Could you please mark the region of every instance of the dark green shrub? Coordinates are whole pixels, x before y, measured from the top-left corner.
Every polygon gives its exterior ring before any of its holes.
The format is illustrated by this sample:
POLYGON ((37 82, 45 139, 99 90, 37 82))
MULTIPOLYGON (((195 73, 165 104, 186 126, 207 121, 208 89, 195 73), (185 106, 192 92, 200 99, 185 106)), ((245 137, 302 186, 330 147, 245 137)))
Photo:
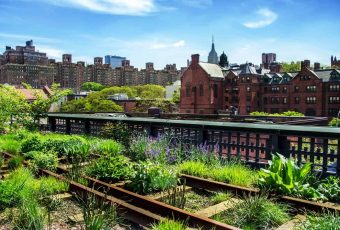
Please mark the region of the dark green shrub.
POLYGON ((25 153, 31 151, 41 151, 43 148, 42 143, 38 136, 36 135, 32 135, 30 136, 29 136, 25 139, 22 141, 21 148, 22 152, 25 153))
POLYGON ((152 192, 161 191, 168 189, 177 185, 178 181, 178 174, 176 170, 172 167, 167 165, 162 165, 157 163, 153 163, 149 161, 144 162, 140 162, 135 165, 135 173, 131 180, 131 184, 129 185, 135 192, 143 194, 148 194, 152 192))
POLYGON ((72 163, 81 162, 83 162, 90 154, 90 145, 87 143, 78 143, 71 146, 68 146, 64 148, 65 155, 68 161, 72 163))
POLYGON ((184 230, 188 229, 185 223, 172 220, 166 219, 165 219, 160 222, 160 223, 152 225, 150 230, 184 230))
POLYGON ((60 136, 51 138, 47 138, 42 144, 42 147, 46 150, 48 151, 51 150, 58 153, 58 156, 62 156, 66 154, 64 153, 69 149, 76 145, 88 144, 87 143, 83 138, 76 136, 72 136, 66 135, 64 136, 60 136))
POLYGON ((125 180, 130 178, 133 174, 133 165, 127 157, 120 155, 116 156, 112 156, 107 158, 105 157, 100 158, 92 163, 87 169, 86 172, 87 175, 102 180, 106 182, 115 182, 125 180))
POLYGON ((36 199, 24 199, 20 204, 17 211, 17 215, 14 218, 13 222, 14 228, 12 229, 19 230, 23 229, 28 230, 43 230, 44 228, 44 221, 45 215, 46 215, 44 211, 39 205, 36 199))
POLYGON ((122 144, 127 147, 130 145, 130 141, 132 136, 132 132, 126 124, 118 122, 119 123, 106 123, 104 127, 102 129, 101 133, 104 138, 114 139, 122 144))
POLYGON ((11 158, 10 159, 8 162, 8 168, 13 170, 14 169, 15 169, 22 165, 24 161, 24 158, 22 156, 16 155, 11 158))
POLYGON ((97 146, 94 152, 100 155, 112 156, 116 156, 121 153, 122 153, 124 149, 123 145, 113 140, 105 140, 97 143, 97 146))
POLYGON ((337 213, 324 212, 320 214, 315 213, 311 213, 307 216, 307 220, 303 221, 303 220, 298 223, 294 229, 297 230, 340 230, 340 215, 337 213))

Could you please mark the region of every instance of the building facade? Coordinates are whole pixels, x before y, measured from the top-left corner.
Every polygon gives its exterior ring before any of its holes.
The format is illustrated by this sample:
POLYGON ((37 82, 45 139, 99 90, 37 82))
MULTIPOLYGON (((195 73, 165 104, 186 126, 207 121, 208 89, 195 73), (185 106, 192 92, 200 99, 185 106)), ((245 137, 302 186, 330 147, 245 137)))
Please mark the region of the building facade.
POLYGON ((231 70, 225 70, 218 65, 209 63, 200 62, 198 54, 192 56, 191 64, 181 77, 181 90, 180 113, 187 113, 208 114, 228 111, 232 112, 236 111, 241 115, 247 115, 251 112, 258 111, 262 111, 272 113, 279 113, 291 110, 297 111, 309 116, 336 116, 340 108, 340 69, 324 69, 312 70, 303 63, 301 71, 293 73, 262 73, 249 63, 241 65, 239 69, 231 70))
POLYGON ((121 66, 123 60, 126 60, 126 57, 115 56, 107 55, 105 57, 105 64, 110 64, 112 68, 116 68, 121 66))

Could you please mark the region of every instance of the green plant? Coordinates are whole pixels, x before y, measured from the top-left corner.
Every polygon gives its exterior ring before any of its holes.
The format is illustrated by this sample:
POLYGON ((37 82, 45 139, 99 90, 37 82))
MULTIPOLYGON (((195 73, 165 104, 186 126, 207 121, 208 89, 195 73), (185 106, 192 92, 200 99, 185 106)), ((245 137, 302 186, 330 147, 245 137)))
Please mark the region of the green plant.
POLYGON ((68 149, 74 147, 72 146, 78 145, 87 144, 86 140, 83 138, 79 136, 74 135, 68 136, 70 135, 58 135, 52 134, 54 135, 49 134, 51 135, 46 136, 42 144, 42 146, 45 150, 49 151, 50 150, 54 151, 58 153, 58 156, 63 156, 68 149))
POLYGON ((239 228, 250 229, 271 229, 280 225, 290 220, 288 213, 288 207, 284 205, 275 203, 269 200, 262 196, 252 196, 245 199, 241 202, 236 203, 232 208, 218 214, 213 218, 217 220, 234 226, 239 228))
POLYGON ((187 228, 185 223, 183 222, 179 222, 174 220, 164 219, 157 224, 153 224, 150 229, 151 230, 186 230, 187 228))
POLYGON ((31 160, 29 160, 29 165, 31 169, 36 172, 40 169, 45 169, 53 171, 55 171, 58 165, 58 159, 56 153, 49 151, 45 153, 43 152, 37 151, 32 152, 34 153, 30 152, 31 160))
POLYGON ((115 156, 121 153, 124 149, 124 147, 119 143, 115 141, 111 140, 105 140, 100 142, 99 142, 95 152, 101 155, 103 154, 109 156, 115 156))
POLYGON ((130 144, 131 139, 132 135, 132 132, 126 124, 119 122, 117 123, 106 123, 104 127, 102 129, 102 135, 104 138, 108 138, 113 139, 119 142, 125 146, 126 147, 128 147, 130 144))
POLYGON ((31 151, 39 151, 43 149, 42 144, 41 140, 40 140, 38 135, 32 135, 30 136, 29 136, 25 139, 22 141, 21 145, 21 149, 23 153, 25 153, 31 151))
POLYGON ((115 182, 128 179, 133 175, 133 165, 127 157, 120 155, 117 156, 105 157, 98 158, 100 159, 94 161, 86 170, 86 174, 89 176, 108 182, 115 182))
POLYGON ((65 147, 64 149, 65 155, 67 158, 67 160, 73 163, 76 162, 81 162, 85 160, 90 154, 90 145, 87 143, 78 143, 71 146, 65 147))
POLYGON ((16 155, 14 156, 8 160, 8 168, 13 170, 14 169, 15 169, 22 165, 24 161, 24 158, 23 157, 19 155, 16 155))
POLYGON ((12 139, 5 139, 0 141, 0 151, 12 154, 18 154, 21 150, 21 146, 20 142, 12 139))
POLYGON ((186 161, 179 165, 179 168, 182 173, 200 177, 205 177, 207 176, 207 172, 209 172, 209 170, 207 166, 203 163, 198 161, 186 161))
POLYGON ((337 124, 339 128, 340 126, 340 119, 338 118, 333 118, 328 124, 328 126, 335 127, 337 127, 337 124))
POLYGON ((135 192, 139 193, 146 194, 157 191, 163 191, 177 185, 178 179, 178 173, 173 167, 169 166, 162 165, 158 163, 153 163, 149 161, 144 162, 140 162, 134 166, 135 170, 134 176, 131 178, 131 182, 129 185, 135 192))
POLYGON ((266 188, 273 189, 279 192, 290 194, 292 193, 293 189, 300 185, 304 183, 311 169, 311 164, 309 163, 306 164, 301 168, 294 163, 291 159, 287 159, 283 156, 279 154, 272 154, 272 160, 268 162, 270 167, 267 169, 262 169, 259 173, 260 179, 259 177, 259 182, 260 186, 262 186, 266 188))
POLYGON ((34 199, 23 199, 22 203, 19 205, 18 209, 17 214, 14 219, 14 229, 19 230, 43 230, 44 228, 44 222, 45 214, 43 209, 39 206, 38 202, 34 199))
POLYGON ((179 208, 184 209, 184 208, 186 201, 186 196, 185 198, 186 191, 186 187, 185 182, 183 185, 175 187, 172 187, 168 189, 164 192, 162 192, 162 197, 161 201, 171 205, 179 208))
POLYGON ((82 213, 84 217, 84 226, 86 230, 95 230, 110 229, 120 221, 117 211, 116 206, 109 203, 105 202, 105 199, 100 198, 96 198, 96 196, 87 193, 87 194, 83 196, 77 195, 76 197, 82 209, 82 213))
POLYGON ((32 187, 36 192, 37 195, 43 198, 49 195, 68 191, 69 188, 69 184, 63 181, 60 181, 53 177, 42 177, 35 181, 37 182, 33 184, 32 187))
POLYGON ((4 164, 5 160, 3 155, 0 153, 0 170, 4 164))
POLYGON ((211 198, 211 201, 215 204, 221 203, 221 202, 229 200, 231 198, 231 194, 227 192, 217 192, 219 193, 215 193, 211 198))
POLYGON ((340 230, 340 217, 338 213, 324 212, 320 214, 315 213, 311 213, 307 215, 307 219, 305 220, 300 221, 294 228, 296 230, 340 230))

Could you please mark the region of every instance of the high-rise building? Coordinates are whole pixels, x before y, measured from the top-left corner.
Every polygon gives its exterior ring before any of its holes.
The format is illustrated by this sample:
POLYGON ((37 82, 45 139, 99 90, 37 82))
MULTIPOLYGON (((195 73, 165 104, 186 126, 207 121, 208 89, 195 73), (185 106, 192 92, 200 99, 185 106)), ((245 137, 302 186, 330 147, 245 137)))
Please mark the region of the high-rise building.
POLYGON ((95 57, 94 60, 94 64, 97 65, 102 65, 103 63, 103 58, 101 57, 95 57))
POLYGON ((10 46, 6 46, 5 52, 3 54, 5 63, 18 64, 23 64, 42 65, 47 65, 48 63, 48 58, 46 55, 46 53, 42 53, 35 50, 35 46, 33 46, 33 42, 31 39, 30 41, 26 41, 26 46, 18 46, 14 49, 13 50, 10 46))
POLYGON ((212 44, 211 51, 209 53, 208 59, 208 63, 214 64, 218 64, 218 56, 216 50, 215 52, 214 40, 212 37, 212 44))
POLYGON ((122 61, 127 59, 126 58, 126 57, 115 56, 107 55, 105 57, 105 64, 110 64, 112 68, 114 68, 121 67, 122 61))
POLYGON ((276 62, 276 54, 274 53, 262 53, 262 65, 260 65, 264 67, 263 68, 269 69, 269 67, 272 62, 276 62))

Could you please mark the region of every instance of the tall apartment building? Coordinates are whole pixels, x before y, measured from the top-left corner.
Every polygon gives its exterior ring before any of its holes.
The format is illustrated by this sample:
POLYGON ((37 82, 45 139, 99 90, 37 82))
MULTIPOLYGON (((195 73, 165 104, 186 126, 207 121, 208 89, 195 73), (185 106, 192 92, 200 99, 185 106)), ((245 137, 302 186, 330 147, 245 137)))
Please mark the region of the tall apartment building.
POLYGON ((48 59, 46 55, 46 53, 39 52, 35 50, 35 47, 32 40, 28 41, 26 41, 26 45, 24 46, 16 46, 15 50, 11 46, 6 46, 5 52, 3 53, 3 57, 6 63, 17 64, 21 64, 42 65, 47 65, 48 63, 48 59))
POLYGON ((126 60, 126 57, 116 56, 106 55, 105 58, 105 64, 110 64, 112 68, 116 68, 121 66, 123 60, 126 60))

